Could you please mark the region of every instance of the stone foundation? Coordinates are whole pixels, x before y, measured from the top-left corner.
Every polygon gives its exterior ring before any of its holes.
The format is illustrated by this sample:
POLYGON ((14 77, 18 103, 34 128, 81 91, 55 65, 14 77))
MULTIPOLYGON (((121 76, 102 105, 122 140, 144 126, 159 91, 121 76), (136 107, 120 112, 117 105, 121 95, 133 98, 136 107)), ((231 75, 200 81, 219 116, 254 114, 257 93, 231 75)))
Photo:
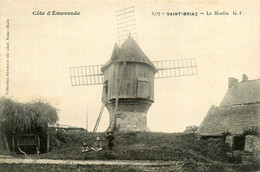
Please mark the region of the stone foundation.
POLYGON ((254 157, 253 153, 244 151, 242 154, 242 162, 244 163, 248 163, 246 164, 251 163, 255 163, 256 161, 255 157, 254 157))
POLYGON ((117 112, 115 113, 114 114, 115 106, 115 100, 110 100, 107 104, 106 102, 106 106, 109 112, 109 124, 111 123, 109 130, 116 131, 126 132, 133 131, 142 131, 146 132, 150 131, 147 126, 147 113, 150 107, 153 102, 149 100, 145 99, 119 99, 118 102, 117 112), (110 122, 113 121, 112 123, 110 122))
POLYGON ((260 160, 260 138, 258 136, 248 135, 247 134, 245 141, 245 151, 242 156, 242 162, 245 163, 251 163, 258 162, 259 164, 260 160))

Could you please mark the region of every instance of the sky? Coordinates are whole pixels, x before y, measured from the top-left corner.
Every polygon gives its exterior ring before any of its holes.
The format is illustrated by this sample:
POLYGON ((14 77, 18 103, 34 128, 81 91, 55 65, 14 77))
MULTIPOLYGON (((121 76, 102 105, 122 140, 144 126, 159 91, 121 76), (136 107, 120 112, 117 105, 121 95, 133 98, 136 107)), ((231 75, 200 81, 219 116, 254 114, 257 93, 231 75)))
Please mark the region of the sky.
MULTIPOLYGON (((147 113, 147 124, 149 129, 154 132, 183 132, 188 125, 200 125, 205 116, 212 105, 219 105, 227 90, 228 84, 228 77, 234 77, 241 81, 243 73, 247 74, 249 80, 260 78, 260 56, 259 52, 260 42, 260 3, 256 1, 231 1, 227 2, 221 1, 208 2, 204 1, 194 2, 175 1, 171 2, 139 2, 121 1, 115 2, 105 1, 101 2, 79 1, 58 1, 54 2, 40 1, 17 1, 2 1, 1 25, 2 29, 1 36, 1 95, 25 102, 41 98, 46 100, 59 109, 59 123, 74 126, 82 127, 92 131, 101 108, 102 85, 72 87, 70 81, 69 67, 87 65, 101 65, 108 61, 111 56, 114 44, 118 42, 115 12, 126 7, 134 6, 135 10, 138 44, 151 61, 164 60, 173 60, 187 58, 196 58, 198 69, 198 75, 194 76, 163 79, 155 80, 155 100, 147 113), (152 16, 152 12, 208 12, 218 11, 230 13, 228 15, 168 16, 152 16), (6 82, 6 42, 6 22, 9 18, 9 94, 5 96, 6 82), (81 15, 73 16, 62 16, 32 15, 34 11, 48 12, 53 10, 60 11, 78 11, 81 15), (243 15, 236 16, 232 15, 232 11, 243 11, 243 15)), ((105 108, 98 130, 103 132, 108 126, 108 112, 105 108)))

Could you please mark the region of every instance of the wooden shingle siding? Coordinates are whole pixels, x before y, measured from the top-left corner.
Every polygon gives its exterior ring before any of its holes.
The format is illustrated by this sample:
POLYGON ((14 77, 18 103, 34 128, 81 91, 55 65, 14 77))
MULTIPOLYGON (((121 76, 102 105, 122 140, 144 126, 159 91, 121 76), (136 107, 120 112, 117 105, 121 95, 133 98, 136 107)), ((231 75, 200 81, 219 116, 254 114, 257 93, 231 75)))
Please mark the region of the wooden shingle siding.
POLYGON ((153 87, 154 81, 154 75, 153 71, 147 64, 141 63, 137 63, 127 62, 126 65, 125 70, 123 67, 123 63, 117 63, 109 66, 104 72, 104 82, 108 81, 108 93, 106 94, 105 90, 105 86, 104 84, 103 93, 103 99, 102 97, 103 102, 108 100, 109 99, 114 99, 118 97, 119 98, 148 98, 148 99, 153 101, 154 99, 154 85, 153 87), (141 78, 144 78, 148 81, 142 81, 138 80, 141 78))

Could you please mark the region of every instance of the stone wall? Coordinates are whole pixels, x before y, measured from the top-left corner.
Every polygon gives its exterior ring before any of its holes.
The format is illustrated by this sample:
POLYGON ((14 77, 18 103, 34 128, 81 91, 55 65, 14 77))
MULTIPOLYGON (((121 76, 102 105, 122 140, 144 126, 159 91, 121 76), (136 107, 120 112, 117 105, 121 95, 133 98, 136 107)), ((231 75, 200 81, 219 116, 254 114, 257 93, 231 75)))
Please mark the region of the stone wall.
POLYGON ((147 115, 146 113, 130 112, 123 112, 120 119, 120 123, 117 123, 117 127, 118 127, 120 131, 150 131, 147 127, 147 115))
POLYGON ((245 141, 245 152, 243 153, 242 160, 244 163, 251 162, 260 162, 260 137, 251 135, 247 135, 245 141))
POLYGON ((245 151, 252 152, 260 152, 260 137, 255 136, 251 135, 247 135, 246 137, 245 144, 245 151))
POLYGON ((111 101, 106 104, 106 106, 109 112, 109 115, 111 126, 110 126, 112 130, 122 131, 126 132, 131 131, 150 131, 147 126, 147 112, 149 109, 152 103, 151 101, 147 101, 147 99, 119 99, 116 113, 114 113, 115 107, 115 101, 111 101))

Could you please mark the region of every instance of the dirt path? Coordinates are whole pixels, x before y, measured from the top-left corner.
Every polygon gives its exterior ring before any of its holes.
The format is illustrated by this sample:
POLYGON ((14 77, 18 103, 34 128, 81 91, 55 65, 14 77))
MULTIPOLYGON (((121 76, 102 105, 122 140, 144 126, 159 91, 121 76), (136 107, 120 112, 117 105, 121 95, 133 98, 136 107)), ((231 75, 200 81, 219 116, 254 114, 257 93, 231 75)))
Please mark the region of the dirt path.
POLYGON ((13 164, 11 163, 19 164, 23 163, 46 164, 59 164, 78 165, 124 165, 143 166, 164 166, 179 165, 183 164, 181 162, 171 161, 164 162, 162 161, 140 161, 120 160, 109 160, 105 161, 99 160, 84 160, 86 161, 80 160, 62 160, 42 159, 24 159, 12 158, 8 157, 6 158, 0 157, 0 163, 8 163, 13 164))
POLYGON ((0 171, 6 172, 13 171, 25 171, 32 172, 36 171, 64 172, 79 171, 83 172, 92 171, 105 171, 109 172, 120 171, 150 172, 167 171, 183 171, 183 162, 171 161, 164 162, 162 161, 142 161, 120 160, 110 160, 106 161, 98 160, 63 160, 41 159, 26 159, 12 158, 8 157, 6 158, 0 157, 0 171))

